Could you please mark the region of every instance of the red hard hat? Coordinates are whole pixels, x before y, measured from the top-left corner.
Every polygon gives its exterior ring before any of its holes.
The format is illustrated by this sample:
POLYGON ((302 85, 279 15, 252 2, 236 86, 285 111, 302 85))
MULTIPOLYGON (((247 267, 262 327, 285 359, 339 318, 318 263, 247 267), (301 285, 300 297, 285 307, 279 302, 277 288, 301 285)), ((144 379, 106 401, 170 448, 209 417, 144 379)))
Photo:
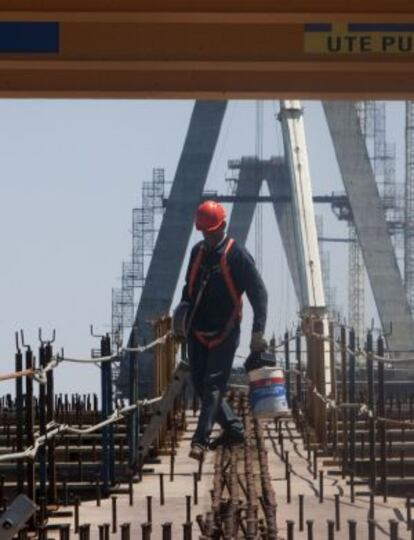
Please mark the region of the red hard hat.
POLYGON ((219 228, 223 224, 226 215, 225 210, 221 204, 217 202, 213 201, 205 201, 198 206, 196 214, 196 228, 201 231, 208 232, 213 232, 219 228))

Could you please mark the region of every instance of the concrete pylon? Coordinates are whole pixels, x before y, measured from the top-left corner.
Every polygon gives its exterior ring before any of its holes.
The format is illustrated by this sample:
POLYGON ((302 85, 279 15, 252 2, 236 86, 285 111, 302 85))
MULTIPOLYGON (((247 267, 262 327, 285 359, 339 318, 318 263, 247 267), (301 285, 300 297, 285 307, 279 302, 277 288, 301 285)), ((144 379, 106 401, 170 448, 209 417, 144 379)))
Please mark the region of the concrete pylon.
MULTIPOLYGON (((134 348, 139 344, 150 342, 153 338, 153 329, 151 323, 162 314, 168 314, 177 284, 181 268, 192 230, 194 211, 201 198, 219 135, 226 108, 227 101, 196 101, 194 107, 186 137, 159 232, 135 318, 134 328, 127 345, 134 348)), ((139 355, 138 361, 134 356, 130 356, 129 361, 134 363, 139 372, 137 378, 140 398, 152 396, 152 381, 153 373, 152 352, 139 355)), ((118 387, 123 395, 128 396, 132 390, 127 388, 131 382, 131 373, 128 360, 121 364, 120 378, 118 387)))
POLYGON ((241 245, 245 245, 253 219, 257 203, 255 199, 259 197, 262 182, 266 181, 268 185, 270 196, 275 199, 273 206, 283 245, 298 302, 301 306, 305 304, 305 299, 299 271, 301 263, 297 243, 297 228, 295 224, 295 215, 292 202, 292 181, 288 165, 283 157, 273 157, 268 160, 259 161, 254 157, 242 157, 238 163, 239 175, 237 181, 237 188, 235 194, 236 200, 233 205, 227 233, 241 245))
POLYGON ((275 200, 284 198, 283 202, 273 202, 273 207, 278 225, 286 257, 297 299, 300 305, 303 305, 302 290, 299 271, 300 263, 297 248, 294 221, 294 214, 292 202, 292 190, 289 169, 284 158, 272 158, 268 163, 266 170, 266 178, 270 194, 275 200))
MULTIPOLYGON (((240 162, 239 174, 237 182, 236 197, 249 197, 254 198, 258 197, 262 183, 264 170, 262 166, 264 162, 259 160, 255 157, 243 157, 240 162)), ((244 246, 252 223, 257 202, 253 200, 252 202, 234 203, 232 210, 228 228, 228 235, 236 240, 238 244, 244 246)))
POLYGON ((354 223, 371 287, 389 350, 398 352, 414 350, 414 325, 394 251, 388 231, 383 206, 358 118, 355 104, 351 102, 324 102, 323 106, 334 146, 339 167, 352 210, 354 223))

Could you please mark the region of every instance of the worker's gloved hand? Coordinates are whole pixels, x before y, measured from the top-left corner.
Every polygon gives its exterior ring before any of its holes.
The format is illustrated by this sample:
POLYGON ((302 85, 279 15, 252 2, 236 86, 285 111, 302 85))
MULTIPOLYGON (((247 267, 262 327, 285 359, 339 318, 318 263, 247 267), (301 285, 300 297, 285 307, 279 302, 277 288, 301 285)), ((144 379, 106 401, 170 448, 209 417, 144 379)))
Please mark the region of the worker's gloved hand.
POLYGON ((267 349, 268 345, 266 340, 265 340, 263 336, 263 332, 252 332, 251 340, 250 344, 250 348, 252 352, 263 352, 267 349))

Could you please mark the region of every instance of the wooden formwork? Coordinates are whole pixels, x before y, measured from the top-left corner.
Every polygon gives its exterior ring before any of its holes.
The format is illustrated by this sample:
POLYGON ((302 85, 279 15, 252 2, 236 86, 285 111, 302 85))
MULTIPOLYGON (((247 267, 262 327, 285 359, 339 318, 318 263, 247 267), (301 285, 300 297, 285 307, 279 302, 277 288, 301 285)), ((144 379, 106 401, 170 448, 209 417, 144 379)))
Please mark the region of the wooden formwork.
MULTIPOLYGON (((176 357, 178 349, 177 342, 170 333, 171 325, 171 317, 167 316, 157 320, 154 325, 154 338, 157 339, 166 336, 165 341, 155 346, 154 354, 154 369, 153 378, 154 382, 153 395, 160 396, 164 394, 171 381, 172 376, 176 366, 176 357)), ((176 411, 174 406, 169 415, 168 420, 160 428, 158 437, 154 447, 158 451, 162 445, 166 442, 168 431, 171 431, 171 415, 175 415, 176 411)))
POLYGON ((176 364, 177 344, 176 340, 169 334, 168 334, 171 328, 171 317, 163 317, 154 324, 154 337, 157 339, 167 335, 165 342, 156 345, 154 353, 154 395, 157 396, 163 394, 169 383, 176 364))
POLYGON ((324 327, 322 319, 314 317, 305 321, 305 333, 307 337, 307 366, 306 370, 307 384, 307 418, 310 425, 314 430, 316 438, 322 446, 326 446, 327 402, 325 372, 324 358, 326 343, 322 336, 324 335, 324 327))

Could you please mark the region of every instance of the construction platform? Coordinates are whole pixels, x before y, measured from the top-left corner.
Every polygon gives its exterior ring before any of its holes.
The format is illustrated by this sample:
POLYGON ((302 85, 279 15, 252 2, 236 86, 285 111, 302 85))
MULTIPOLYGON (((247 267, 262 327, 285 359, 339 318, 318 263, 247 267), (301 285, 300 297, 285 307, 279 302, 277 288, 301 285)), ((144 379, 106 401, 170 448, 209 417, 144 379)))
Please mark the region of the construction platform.
MULTIPOLYGON (((341 477, 340 469, 334 466, 332 461, 314 454, 292 420, 261 422, 258 436, 256 425, 251 419, 250 445, 254 486, 255 500, 250 501, 246 492, 249 488, 249 473, 245 450, 242 446, 207 454, 199 477, 198 463, 188 458, 191 437, 198 419, 191 410, 186 412, 187 429, 178 446, 174 461, 169 454, 160 456, 159 463, 146 464, 141 478, 134 482, 133 501, 128 492, 128 485, 120 486, 113 498, 97 501, 82 502, 79 509, 79 538, 104 539, 106 523, 110 538, 175 538, 223 538, 334 539, 353 539, 382 538, 411 539, 413 533, 407 527, 407 513, 410 521, 411 508, 406 509, 406 499, 388 496, 386 503, 381 496, 370 497, 366 484, 357 482, 353 485, 341 477), (269 536, 267 532, 272 516, 265 516, 264 487, 268 473, 276 509, 275 520, 278 536, 269 536), (261 469, 258 449, 262 443, 268 469, 261 469), (252 504, 257 519, 250 525, 247 517, 249 504, 252 504), (113 510, 116 503, 116 525, 113 520, 113 510), (230 480, 234 472, 237 478, 236 484, 230 480), (217 519, 221 520, 219 533, 217 529, 217 519), (205 528, 213 526, 213 532, 207 532, 205 528), (81 526, 89 523, 90 528, 81 526)), ((50 527, 70 524, 71 539, 74 534, 74 507, 61 508, 73 516, 49 518, 47 538, 59 540, 61 531, 50 527)))

